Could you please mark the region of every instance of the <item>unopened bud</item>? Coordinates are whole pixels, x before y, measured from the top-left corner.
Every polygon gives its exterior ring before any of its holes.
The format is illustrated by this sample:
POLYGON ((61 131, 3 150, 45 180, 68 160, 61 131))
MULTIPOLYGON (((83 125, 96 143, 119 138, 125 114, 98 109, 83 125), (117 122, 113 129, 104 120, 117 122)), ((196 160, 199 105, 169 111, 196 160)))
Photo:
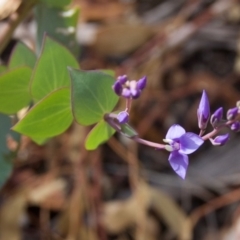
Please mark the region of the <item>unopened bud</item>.
POLYGON ((200 102, 199 107, 197 111, 198 121, 198 125, 201 130, 205 130, 207 126, 210 115, 210 108, 208 98, 205 90, 203 90, 202 96, 200 102))
POLYGON ((230 127, 231 129, 232 130, 236 132, 238 132, 240 129, 240 122, 238 121, 234 122, 233 125, 232 123, 230 127))
POLYGON ((147 77, 145 75, 144 77, 138 80, 137 84, 137 88, 142 91, 146 86, 147 81, 147 77))
POLYGON ((227 111, 227 117, 226 115, 227 119, 228 120, 234 120, 236 117, 238 113, 238 108, 236 107, 234 108, 232 108, 227 111))
POLYGON ((223 108, 221 107, 217 109, 212 115, 210 121, 210 123, 214 126, 222 120, 223 114, 223 108))
POLYGON ((125 111, 120 112, 117 116, 117 119, 120 124, 122 124, 127 123, 129 119, 129 114, 125 111))
POLYGON ((122 92, 123 88, 122 90, 122 86, 120 82, 118 81, 116 81, 112 87, 115 93, 120 96, 122 92))
POLYGON ((211 143, 216 146, 221 146, 225 144, 229 139, 229 135, 228 133, 224 135, 220 135, 218 136, 214 139, 210 139, 211 143))
POLYGON ((125 84, 128 80, 128 79, 127 75, 121 75, 123 76, 118 76, 117 81, 121 84, 125 84))

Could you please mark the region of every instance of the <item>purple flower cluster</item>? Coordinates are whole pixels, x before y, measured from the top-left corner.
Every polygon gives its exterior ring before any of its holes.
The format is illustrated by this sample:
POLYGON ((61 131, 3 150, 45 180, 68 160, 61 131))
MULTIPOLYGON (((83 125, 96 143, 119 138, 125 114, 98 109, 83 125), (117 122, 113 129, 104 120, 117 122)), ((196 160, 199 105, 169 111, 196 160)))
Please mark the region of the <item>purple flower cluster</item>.
POLYGON ((142 90, 146 87, 147 79, 145 76, 137 81, 135 80, 128 80, 128 77, 125 75, 121 76, 119 76, 113 86, 113 89, 117 95, 121 96, 125 98, 131 98, 135 99, 139 97, 141 93, 142 90))
MULTIPOLYGON (((240 131, 240 123, 237 119, 238 115, 240 112, 240 101, 238 102, 236 107, 229 109, 226 114, 226 119, 222 118, 224 117, 223 108, 221 107, 214 111, 211 116, 210 106, 207 94, 204 89, 202 95, 197 112, 198 124, 200 131, 199 135, 190 132, 186 132, 184 128, 177 124, 172 125, 167 132, 166 137, 163 141, 166 144, 161 144, 148 141, 135 136, 132 139, 140 143, 159 149, 164 149, 170 152, 169 158, 169 162, 172 168, 181 178, 185 178, 189 162, 188 155, 194 152, 208 139, 214 146, 223 146, 229 139, 229 132, 222 135, 218 135, 222 128, 227 128, 235 132, 240 131), (209 121, 212 126, 213 130, 204 135, 205 132, 208 126, 209 121)), ((119 124, 124 124, 128 123, 130 111, 131 100, 139 97, 142 91, 146 86, 147 80, 145 76, 137 81, 133 80, 128 80, 128 76, 124 75, 118 77, 117 80, 112 87, 116 94, 125 98, 126 98, 126 109, 118 113, 115 118, 119 124)))

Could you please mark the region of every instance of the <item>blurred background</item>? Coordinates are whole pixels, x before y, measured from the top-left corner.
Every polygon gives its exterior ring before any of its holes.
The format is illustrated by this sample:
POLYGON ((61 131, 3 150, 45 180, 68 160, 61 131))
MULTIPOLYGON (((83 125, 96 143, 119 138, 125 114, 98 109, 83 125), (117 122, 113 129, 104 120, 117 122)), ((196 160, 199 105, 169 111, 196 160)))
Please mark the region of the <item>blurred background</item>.
MULTIPOLYGON (((190 157, 190 166, 185 180, 180 179, 173 171, 168 162, 168 153, 137 144, 117 134, 95 151, 87 152, 84 148, 84 138, 91 128, 81 127, 75 123, 63 134, 50 140, 44 146, 39 146, 26 137, 22 137, 16 151, 16 141, 8 134, 9 126, 3 124, 5 118, 1 118, 2 127, 0 134, 1 153, 6 157, 4 146, 9 150, 7 156, 13 163, 12 167, 1 159, 0 174, 9 176, 0 189, 0 240, 39 240, 43 239, 94 240, 240 240, 240 141, 239 134, 231 133, 231 139, 224 147, 214 147, 208 142, 190 157)), ((240 97, 240 2, 236 0, 74 0, 68 7, 58 8, 32 0, 0 0, 0 56, 2 65, 6 65, 17 42, 21 41, 38 53, 44 32, 66 45, 78 58, 81 69, 85 70, 100 69, 113 69, 117 75, 127 74, 130 79, 138 79, 144 75, 148 77, 147 88, 143 91, 142 96, 133 103, 130 122, 142 138, 160 143, 171 125, 177 122, 188 131, 198 133, 197 117, 196 113, 203 88, 208 92, 212 112, 222 105, 227 110, 235 106, 240 97), (61 17, 71 16, 77 7, 80 11, 70 27, 61 17)), ((124 101, 120 101, 118 107, 123 109, 125 105, 124 101)), ((47 3, 54 0, 43 0, 47 3)))

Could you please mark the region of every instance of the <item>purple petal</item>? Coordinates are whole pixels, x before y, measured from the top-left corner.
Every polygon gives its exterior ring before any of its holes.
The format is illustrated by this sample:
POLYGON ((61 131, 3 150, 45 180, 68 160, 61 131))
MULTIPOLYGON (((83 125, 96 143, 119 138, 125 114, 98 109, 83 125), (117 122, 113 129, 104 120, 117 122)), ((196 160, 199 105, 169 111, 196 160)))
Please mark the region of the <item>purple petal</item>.
POLYGON ((240 129, 240 122, 238 121, 235 122, 230 126, 231 130, 238 132, 240 129))
POLYGON ((132 89, 131 88, 131 93, 133 98, 135 99, 139 97, 141 93, 140 90, 132 89))
POLYGON ((214 146, 215 145, 221 146, 224 145, 229 139, 229 135, 228 133, 224 135, 220 135, 218 136, 214 139, 210 139, 210 140, 214 146))
POLYGON ((171 153, 168 160, 169 160, 169 162, 174 171, 183 179, 185 179, 186 173, 188 166, 188 156, 184 154, 181 154, 177 151, 175 151, 171 153))
POLYGON ((122 86, 120 82, 116 81, 112 87, 113 89, 117 95, 121 95, 122 91, 122 86))
POLYGON ((198 124, 200 129, 205 129, 207 125, 209 117, 210 117, 210 108, 208 98, 205 90, 203 90, 202 96, 200 102, 199 107, 197 111, 198 119, 198 124))
POLYGON ((221 107, 217 109, 212 115, 210 121, 212 125, 213 125, 220 122, 222 120, 223 114, 223 108, 221 107))
POLYGON ((117 81, 121 83, 121 84, 125 84, 126 83, 128 79, 127 75, 121 75, 123 76, 118 76, 117 81))
POLYGON ((183 154, 190 154, 197 150, 203 143, 205 141, 202 138, 195 134, 190 132, 188 132, 181 136, 179 140, 180 142, 180 148, 179 152, 183 154))
POLYGON ((131 93, 129 89, 125 88, 122 90, 122 94, 121 95, 126 98, 130 98, 131 97, 131 93))
POLYGON ((137 89, 137 81, 133 80, 132 79, 129 83, 130 90, 131 89, 137 89))
POLYGON ((145 75, 144 77, 138 80, 137 84, 137 88, 141 90, 142 90, 146 87, 147 79, 145 75))
POLYGON ((120 112, 117 116, 117 118, 120 124, 122 124, 127 123, 129 118, 129 114, 125 111, 120 112))
POLYGON ((179 125, 177 124, 173 124, 175 125, 172 125, 169 129, 165 138, 168 139, 175 139, 179 138, 184 134, 186 133, 185 129, 179 125))
POLYGON ((232 120, 237 116, 238 112, 238 108, 236 106, 235 108, 229 109, 227 112, 227 118, 228 120, 232 120))

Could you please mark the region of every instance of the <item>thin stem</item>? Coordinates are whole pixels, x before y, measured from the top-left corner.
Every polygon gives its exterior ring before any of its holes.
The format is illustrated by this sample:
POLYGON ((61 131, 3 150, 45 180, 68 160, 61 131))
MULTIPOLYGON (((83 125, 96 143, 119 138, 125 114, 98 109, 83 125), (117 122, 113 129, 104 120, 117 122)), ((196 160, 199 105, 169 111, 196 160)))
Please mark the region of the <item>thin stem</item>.
POLYGON ((165 145, 149 141, 142 139, 136 136, 134 137, 130 138, 137 142, 151 147, 159 149, 165 149, 165 145))
MULTIPOLYGON (((142 139, 137 136, 133 136, 135 137, 128 137, 133 140, 134 140, 134 141, 151 147, 159 149, 165 149, 165 145, 149 141, 142 139)), ((107 123, 117 131, 121 133, 121 129, 120 125, 115 122, 113 118, 117 116, 117 114, 109 113, 111 114, 105 114, 104 118, 107 123)))
POLYGON ((235 122, 235 120, 230 120, 225 123, 219 126, 209 133, 203 136, 202 137, 203 140, 205 141, 213 137, 218 134, 221 129, 225 127, 229 127, 231 124, 235 122))
POLYGON ((215 129, 211 132, 203 136, 202 137, 203 140, 205 141, 211 138, 217 134, 220 130, 220 128, 216 129, 215 129))
POLYGON ((118 132, 122 131, 121 130, 121 127, 119 125, 114 119, 118 118, 117 117, 117 114, 111 113, 109 114, 105 114, 104 116, 104 120, 112 127, 118 132))
POLYGON ((204 134, 205 130, 206 129, 202 130, 201 128, 199 135, 200 137, 204 134))
POLYGON ((128 113, 130 113, 131 110, 132 100, 133 99, 129 98, 126 100, 126 107, 125 111, 128 113))

